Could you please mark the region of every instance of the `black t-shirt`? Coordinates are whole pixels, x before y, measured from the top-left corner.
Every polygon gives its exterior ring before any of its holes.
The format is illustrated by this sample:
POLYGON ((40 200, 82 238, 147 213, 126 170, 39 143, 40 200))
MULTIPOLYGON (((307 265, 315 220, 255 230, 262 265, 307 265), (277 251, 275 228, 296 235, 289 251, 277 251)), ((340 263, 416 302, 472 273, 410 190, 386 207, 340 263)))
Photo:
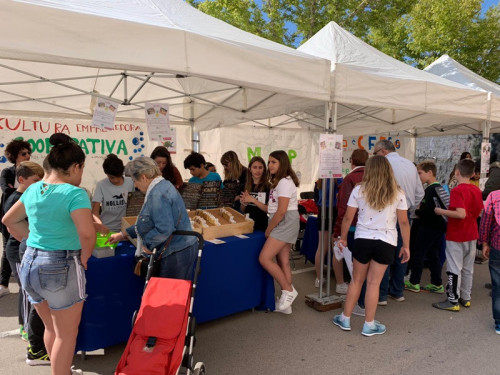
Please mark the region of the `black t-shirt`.
MULTIPOLYGON (((255 224, 254 225, 254 230, 265 231, 268 225, 268 217, 267 212, 262 211, 261 209, 252 203, 249 203, 246 208, 245 212, 249 214, 250 218, 254 220, 255 224)), ((255 191, 255 185, 252 185, 252 191, 248 193, 263 203, 267 205, 269 201, 269 195, 270 191, 271 190, 267 189, 261 193, 255 191), (259 200, 259 193, 261 198, 259 200), (265 200, 265 202, 261 201, 265 200)))
MULTIPOLYGON (((12 192, 6 200, 2 209, 2 218, 6 212, 19 200, 22 194, 16 190, 12 192)), ((7 230, 7 228, 5 228, 4 238, 6 239, 6 249, 8 245, 13 246, 19 246, 19 241, 18 241, 12 236, 10 236, 10 234, 7 230)))

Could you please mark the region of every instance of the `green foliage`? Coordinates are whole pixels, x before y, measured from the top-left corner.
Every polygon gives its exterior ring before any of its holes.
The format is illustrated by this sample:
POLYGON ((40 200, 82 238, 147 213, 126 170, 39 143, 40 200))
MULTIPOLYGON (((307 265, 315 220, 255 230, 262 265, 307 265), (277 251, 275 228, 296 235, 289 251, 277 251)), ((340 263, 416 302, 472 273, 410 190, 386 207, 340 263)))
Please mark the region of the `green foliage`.
POLYGON ((417 67, 424 68, 442 55, 447 54, 480 75, 500 84, 500 5, 491 8, 481 16, 481 5, 483 0, 262 0, 258 2, 254 0, 185 0, 200 10, 244 30, 279 43, 295 47, 311 37, 330 21, 334 21, 360 38, 388 55, 417 67))

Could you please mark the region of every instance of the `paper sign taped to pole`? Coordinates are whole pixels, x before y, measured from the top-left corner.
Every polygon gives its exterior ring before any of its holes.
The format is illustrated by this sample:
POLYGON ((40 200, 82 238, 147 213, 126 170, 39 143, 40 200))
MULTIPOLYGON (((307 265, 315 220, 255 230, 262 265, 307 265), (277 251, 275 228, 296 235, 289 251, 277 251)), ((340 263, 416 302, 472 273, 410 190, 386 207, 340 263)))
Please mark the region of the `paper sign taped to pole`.
POLYGON ((342 158, 343 136, 335 134, 320 134, 319 145, 319 178, 342 178, 342 158))

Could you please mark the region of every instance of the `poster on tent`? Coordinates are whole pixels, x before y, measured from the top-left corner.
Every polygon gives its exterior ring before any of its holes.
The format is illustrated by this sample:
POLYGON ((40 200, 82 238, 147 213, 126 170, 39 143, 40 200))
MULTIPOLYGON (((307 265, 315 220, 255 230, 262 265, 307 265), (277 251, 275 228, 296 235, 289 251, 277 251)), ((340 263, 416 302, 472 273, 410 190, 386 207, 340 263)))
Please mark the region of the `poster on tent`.
POLYGON ((149 136, 150 140, 161 140, 164 135, 166 130, 170 129, 169 112, 169 105, 161 103, 145 103, 145 117, 149 136))
POLYGON ((91 125, 97 128, 104 130, 113 130, 114 128, 116 114, 120 103, 106 98, 97 97, 95 106, 91 125))
POLYGON ((489 172, 489 168, 491 151, 491 143, 487 143, 483 142, 482 144, 481 142, 481 169, 480 173, 482 174, 486 174, 489 172))
POLYGON ((320 134, 319 141, 319 178, 325 179, 326 178, 342 178, 342 152, 343 136, 335 134, 320 134))
POLYGON ((172 128, 169 128, 162 133, 164 133, 159 141, 161 145, 167 148, 171 155, 172 154, 176 154, 177 150, 176 129, 172 128))
MULTIPOLYGON (((44 119, 40 118, 26 117, 2 116, 0 113, 0 171, 12 165, 4 155, 7 144, 14 139, 24 139, 31 145, 32 151, 31 160, 41 165, 51 147, 49 140, 50 136, 55 133, 65 133, 74 139, 80 146, 86 155, 84 172, 81 186, 93 192, 96 182, 106 177, 102 167, 103 162, 107 155, 112 153, 118 156, 125 164, 139 156, 149 156, 153 148, 157 146, 157 142, 150 142, 146 132, 146 127, 144 123, 115 123, 111 132, 91 125, 91 120, 44 119)), ((190 148, 190 127, 178 126, 177 133, 183 135, 180 140, 182 149, 190 148)), ((188 151, 179 155, 173 155, 173 163, 182 166, 183 159, 187 156, 188 151)), ((180 166, 179 170, 185 179, 190 175, 188 171, 180 166)))

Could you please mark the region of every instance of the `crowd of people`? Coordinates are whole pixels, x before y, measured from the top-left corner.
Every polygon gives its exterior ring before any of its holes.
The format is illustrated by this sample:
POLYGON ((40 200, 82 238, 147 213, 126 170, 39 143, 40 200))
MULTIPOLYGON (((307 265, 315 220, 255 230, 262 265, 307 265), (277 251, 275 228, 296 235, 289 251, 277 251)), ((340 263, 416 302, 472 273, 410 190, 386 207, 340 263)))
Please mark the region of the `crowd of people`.
MULTIPOLYGON (((191 279, 197 246, 195 237, 173 236, 174 230, 192 230, 184 201, 179 192, 184 182, 167 149, 162 146, 155 148, 150 157, 138 157, 126 165, 114 154, 107 155, 102 165, 106 178, 98 182, 91 197, 80 186, 85 164, 85 152, 68 136, 60 133, 50 136, 51 149, 42 166, 29 161, 32 147, 26 141, 14 140, 7 145, 5 153, 12 166, 1 173, 2 198, 1 202, 3 245, 0 286, 0 297, 9 293, 8 285, 11 272, 20 285, 19 319, 22 334, 28 342, 27 364, 51 363, 53 374, 82 373, 71 367, 85 294, 85 270, 95 244, 96 234, 112 232, 109 242, 114 244, 129 237, 138 239, 138 247, 146 257, 156 256, 159 277, 191 279), (135 224, 121 231, 121 218, 125 215, 128 194, 138 189, 146 196, 135 224)), ((375 144, 372 157, 365 149, 356 149, 350 157, 352 171, 343 179, 325 180, 316 187, 334 197, 332 201, 319 199, 320 223, 322 209, 333 212, 319 228, 319 245, 316 257, 316 288, 321 285, 321 248, 331 241, 345 251, 352 252, 353 266, 349 284, 344 274, 343 262, 334 257, 333 267, 337 293, 347 295, 343 312, 333 317, 333 324, 344 330, 351 330, 350 319, 352 314, 366 317, 361 334, 371 336, 386 333, 385 325, 375 320, 377 306, 386 305, 388 297, 400 302, 405 300, 404 291, 446 294, 446 299, 432 304, 435 308, 452 311, 470 307, 474 260, 477 240, 482 244, 483 257, 488 258, 492 282, 493 314, 496 332, 500 334, 500 205, 499 166, 493 163, 485 191, 481 192, 474 182, 477 168, 469 153, 464 153, 454 169, 449 185, 450 193, 436 181, 436 164, 428 160, 416 165, 397 154, 393 142, 382 140, 375 144), (430 282, 421 287, 422 275, 425 260, 430 268, 430 282), (443 239, 445 237, 446 281, 442 281, 443 239), (333 229, 332 238, 328 238, 329 218, 333 229)), ((265 232, 266 241, 259 255, 259 262, 280 286, 281 293, 276 302, 276 312, 290 314, 298 293, 293 285, 289 251, 299 235, 299 218, 297 190, 299 182, 286 151, 270 152, 267 162, 261 157, 253 157, 245 168, 234 151, 224 152, 220 161, 224 169, 224 180, 202 154, 193 152, 184 159, 184 166, 191 174, 190 183, 202 184, 206 181, 221 181, 221 187, 232 186, 234 194, 230 200, 233 208, 249 215, 254 221, 254 229, 265 232)))

